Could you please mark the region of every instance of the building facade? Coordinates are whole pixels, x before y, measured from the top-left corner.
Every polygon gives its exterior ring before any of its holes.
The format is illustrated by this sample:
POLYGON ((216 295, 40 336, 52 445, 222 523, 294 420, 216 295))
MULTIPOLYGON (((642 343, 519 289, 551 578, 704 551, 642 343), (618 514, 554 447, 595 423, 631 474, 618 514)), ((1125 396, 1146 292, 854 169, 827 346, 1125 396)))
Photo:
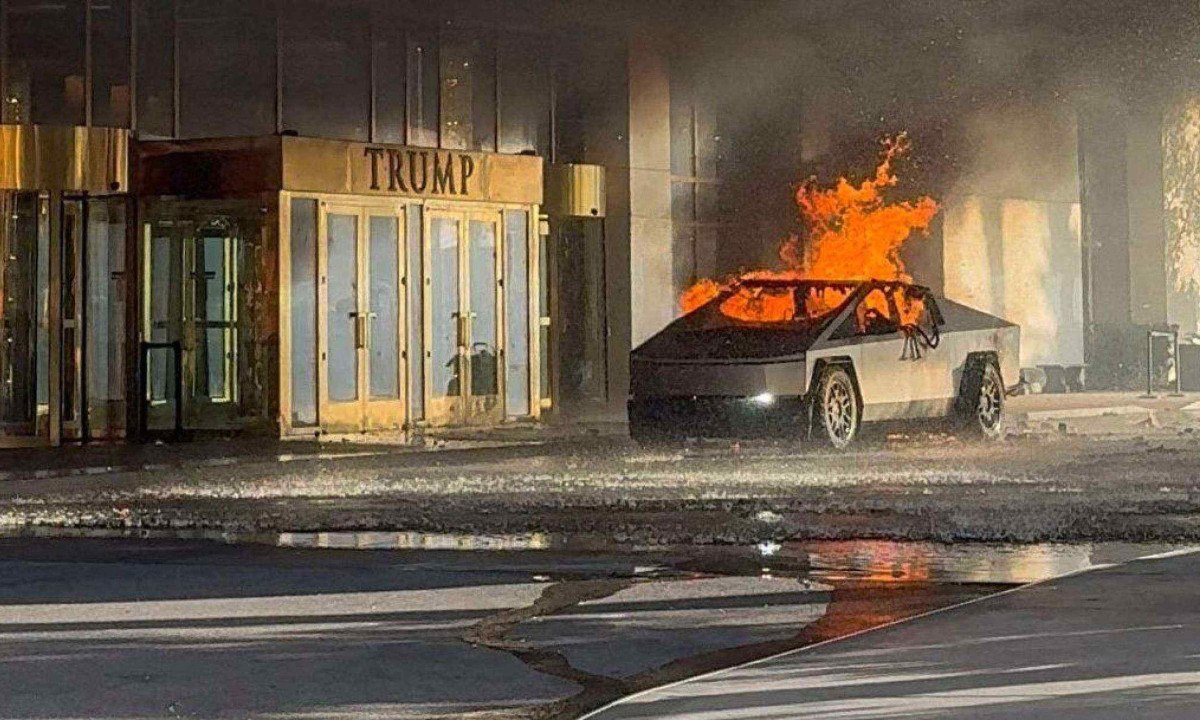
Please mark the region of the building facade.
POLYGON ((55 0, 0 0, 0 204, 0 445, 16 445, 147 437, 178 432, 301 434, 478 425, 605 412, 624 404, 625 358, 644 317, 670 319, 678 283, 672 262, 670 106, 666 48, 639 35, 640 21, 579 18, 556 3, 425 3, 396 0, 55 0))
POLYGON ((1199 266, 1192 197, 1194 89, 1161 86, 1162 69, 1149 63, 1118 92, 1096 93, 1076 82, 1075 55, 1047 41, 1003 57, 1013 71, 943 82, 946 59, 1026 37, 967 13, 949 41, 932 22, 897 35, 889 13, 849 18, 806 3, 765 2, 754 9, 718 0, 664 3, 446 0, 0 0, 0 446, 135 438, 182 432, 304 435, 614 416, 627 399, 629 350, 679 315, 679 293, 697 279, 775 264, 779 241, 798 231, 794 184, 812 173, 824 180, 873 168, 880 137, 907 129, 916 149, 902 192, 933 194, 943 207, 929 239, 909 244, 913 276, 954 298, 1022 323, 1025 365, 1081 365, 1113 387, 1137 377, 1145 328, 1167 321, 1196 326, 1199 266))

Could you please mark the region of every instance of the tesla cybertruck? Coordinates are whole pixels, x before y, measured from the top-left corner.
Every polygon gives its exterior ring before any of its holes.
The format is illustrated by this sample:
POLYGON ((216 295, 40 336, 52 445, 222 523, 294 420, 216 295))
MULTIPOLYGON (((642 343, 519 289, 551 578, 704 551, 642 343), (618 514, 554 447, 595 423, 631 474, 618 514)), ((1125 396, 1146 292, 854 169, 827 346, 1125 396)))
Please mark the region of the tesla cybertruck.
POLYGON ((964 431, 988 439, 999 439, 1007 381, 1015 385, 1019 375, 1019 326, 1002 319, 932 295, 926 287, 900 282, 871 281, 851 282, 778 279, 742 279, 724 288, 715 298, 667 326, 631 353, 631 394, 628 409, 631 437, 642 442, 687 438, 767 435, 793 431, 843 449, 854 440, 865 422, 951 419, 964 431))

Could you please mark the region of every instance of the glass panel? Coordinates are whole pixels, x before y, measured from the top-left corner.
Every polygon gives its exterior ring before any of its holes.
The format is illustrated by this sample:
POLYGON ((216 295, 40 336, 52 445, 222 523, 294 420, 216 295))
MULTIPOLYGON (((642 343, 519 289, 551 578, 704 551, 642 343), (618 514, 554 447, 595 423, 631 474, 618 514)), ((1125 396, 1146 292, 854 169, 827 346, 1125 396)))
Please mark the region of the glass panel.
POLYGON ((129 0, 88 0, 91 4, 91 20, 92 30, 91 47, 92 69, 92 123, 99 126, 118 127, 129 127, 130 115, 130 75, 129 71, 130 47, 129 0))
MULTIPOLYGON (((80 202, 62 202, 61 313, 63 321, 61 348, 61 370, 62 384, 61 418, 64 425, 76 423, 79 419, 79 381, 81 377, 79 371, 81 328, 78 321, 79 311, 78 274, 82 264, 79 253, 82 231, 82 213, 80 202)), ((66 434, 78 438, 76 429, 72 428, 66 434)))
POLYGON ((213 401, 226 401, 230 399, 229 380, 232 374, 229 343, 234 319, 232 310, 234 301, 231 270, 233 238, 209 235, 199 239, 197 245, 195 299, 195 320, 200 353, 196 360, 197 394, 213 401))
POLYGON ((177 396, 177 382, 176 377, 177 369, 175 352, 173 348, 154 347, 146 350, 146 365, 156 373, 152 379, 150 403, 147 409, 146 428, 150 430, 165 431, 175 429, 175 416, 177 403, 181 400, 177 396))
POLYGON ((336 402, 352 401, 358 399, 358 360, 356 334, 358 308, 357 215, 330 214, 327 219, 328 289, 327 333, 328 337, 327 357, 329 398, 336 402))
POLYGON ((375 79, 375 142, 405 144, 406 54, 406 43, 403 28, 389 18, 379 18, 375 21, 372 39, 373 64, 375 79))
POLYGON ((369 335, 369 385, 371 399, 399 398, 399 296, 398 219, 394 217, 369 217, 369 263, 368 296, 371 329, 369 335))
POLYGON ((497 250, 496 222, 472 220, 469 225, 470 236, 469 241, 471 334, 470 339, 471 395, 478 396, 495 395, 499 393, 498 359, 497 250))
POLYGON ((444 42, 441 49, 441 85, 440 108, 441 146, 446 148, 495 151, 495 57, 490 45, 479 38, 457 38, 449 42, 444 42))
POLYGON ((223 237, 204 237, 203 242, 203 267, 205 296, 205 316, 209 322, 226 322, 230 320, 226 294, 226 286, 228 278, 227 267, 227 251, 228 239, 223 237))
MULTIPOLYGON (((179 339, 172 328, 172 311, 174 290, 172 279, 174 275, 172 268, 172 238, 168 235, 155 235, 150 239, 149 264, 149 301, 146 309, 148 320, 148 337, 151 342, 168 342, 179 339)), ((166 400, 169 391, 169 358, 167 353, 156 353, 151 356, 148 369, 150 401, 154 402, 166 400)), ((166 231, 153 228, 161 233, 166 231)))
POLYGON ((316 378, 317 364, 317 316, 316 252, 317 244, 317 201, 313 199, 292 199, 291 204, 291 398, 292 425, 297 426, 309 426, 317 424, 316 378))
MULTIPOLYGON (((49 197, 38 198, 32 193, 18 195, 30 203, 29 214, 37 216, 37 305, 36 309, 37 323, 37 398, 39 415, 48 415, 49 408, 49 253, 50 224, 49 197)), ((0 247, 0 258, 5 255, 0 247)))
POLYGON ((366 9, 350 4, 308 0, 290 0, 281 18, 283 127, 301 135, 363 141, 368 139, 370 104, 370 66, 366 9))
POLYGON ((459 378, 458 346, 459 296, 459 223, 457 219, 435 217, 431 219, 429 292, 431 307, 432 339, 431 348, 431 394, 435 396, 457 396, 461 394, 459 378))
POLYGON ((510 416, 530 415, 529 315, 528 270, 528 213, 511 211, 505 214, 505 311, 506 413, 510 416))
POLYGON ((125 208, 121 201, 100 200, 89 202, 87 241, 88 302, 86 335, 87 349, 89 424, 91 435, 98 437, 117 437, 125 427, 125 256, 125 208))
POLYGON ((407 248, 407 293, 408 363, 409 381, 408 394, 411 418, 415 420, 424 419, 424 310, 422 289, 424 285, 423 258, 423 208, 419 205, 409 205, 406 210, 407 226, 406 240, 407 248))
POLYGON ((508 153, 534 152, 543 156, 547 155, 549 140, 549 76, 541 54, 530 51, 531 43, 510 40, 501 44, 499 49, 498 88, 500 117, 499 122, 499 152, 508 153))
POLYGON ((539 395, 543 406, 552 401, 551 346, 550 334, 551 328, 549 324, 552 289, 550 281, 550 236, 539 234, 538 239, 539 267, 539 313, 540 321, 538 325, 539 365, 539 395))
POLYGON ((173 106, 174 60, 173 4, 165 2, 138 2, 136 6, 137 38, 137 110, 139 135, 146 138, 165 138, 172 136, 174 110, 173 106))
POLYGON ((430 38, 409 38, 407 46, 407 87, 408 145, 438 147, 438 101, 439 95, 438 72, 438 45, 430 38))
POLYGON ((55 2, 40 0, 7 0, 8 41, 8 56, 3 121, 7 123, 25 123, 79 125, 84 124, 84 80, 85 8, 83 0, 62 0, 55 2))
POLYGON ((37 431, 39 410, 37 399, 37 389, 47 369, 44 356, 39 351, 39 329, 35 320, 41 313, 39 308, 46 293, 41 270, 44 260, 38 257, 39 244, 38 199, 36 193, 4 193, 2 199, 3 222, 0 226, 0 364, 0 433, 30 435, 37 431))
POLYGON ((179 48, 180 136, 185 137, 223 137, 268 134, 275 132, 276 56, 273 4, 268 7, 239 0, 179 0, 178 44, 179 48))

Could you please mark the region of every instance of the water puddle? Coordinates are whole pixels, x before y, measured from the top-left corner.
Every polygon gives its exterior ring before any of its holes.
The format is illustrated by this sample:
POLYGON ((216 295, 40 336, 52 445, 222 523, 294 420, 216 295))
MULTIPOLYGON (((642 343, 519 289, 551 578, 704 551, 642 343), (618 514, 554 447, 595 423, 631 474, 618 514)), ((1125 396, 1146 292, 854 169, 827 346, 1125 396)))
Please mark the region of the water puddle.
POLYGON ((970 543, 951 544, 870 540, 785 543, 778 555, 782 557, 807 557, 814 575, 829 580, 854 579, 888 583, 934 582, 1023 584, 1181 549, 1179 545, 1108 542, 1092 543, 1046 543, 1025 545, 970 543))
POLYGON ((0 528, 0 538, 51 538, 207 541, 239 545, 245 544, 309 550, 428 551, 432 553, 530 553, 530 560, 548 552, 557 557, 620 556, 644 558, 638 576, 653 568, 666 574, 674 571, 718 575, 772 575, 803 576, 830 583, 863 582, 890 584, 915 584, 944 583, 1010 585, 1023 584, 1181 549, 1181 545, 1106 542, 1017 544, 971 543, 950 544, 880 540, 806 541, 776 543, 768 540, 756 546, 626 546, 586 538, 544 533, 488 534, 482 535, 396 531, 344 531, 249 533, 209 529, 73 528, 28 526, 0 528))

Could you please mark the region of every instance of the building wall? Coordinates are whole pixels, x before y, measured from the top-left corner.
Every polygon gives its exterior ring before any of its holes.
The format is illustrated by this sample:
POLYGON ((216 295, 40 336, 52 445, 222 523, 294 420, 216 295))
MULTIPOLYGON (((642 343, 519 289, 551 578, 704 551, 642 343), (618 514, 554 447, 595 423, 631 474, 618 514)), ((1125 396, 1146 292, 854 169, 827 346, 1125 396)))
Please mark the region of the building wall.
POLYGON ((1002 111, 981 112, 962 123, 962 169, 951 191, 942 200, 942 284, 947 297, 1022 325, 1022 366, 1082 363, 1084 358, 1081 229, 1075 122, 1071 108, 1049 104, 1041 106, 1012 106, 1002 111))
POLYGON ((677 312, 676 295, 674 291, 671 204, 670 69, 665 52, 648 36, 637 34, 631 40, 629 48, 629 130, 630 299, 632 311, 631 343, 635 347, 670 322, 677 312))
POLYGON ((967 195, 947 200, 944 221, 945 296, 1004 318, 1021 325, 1021 363, 1024 367, 1046 364, 1066 365, 1083 363, 1083 336, 1079 204, 967 195))

